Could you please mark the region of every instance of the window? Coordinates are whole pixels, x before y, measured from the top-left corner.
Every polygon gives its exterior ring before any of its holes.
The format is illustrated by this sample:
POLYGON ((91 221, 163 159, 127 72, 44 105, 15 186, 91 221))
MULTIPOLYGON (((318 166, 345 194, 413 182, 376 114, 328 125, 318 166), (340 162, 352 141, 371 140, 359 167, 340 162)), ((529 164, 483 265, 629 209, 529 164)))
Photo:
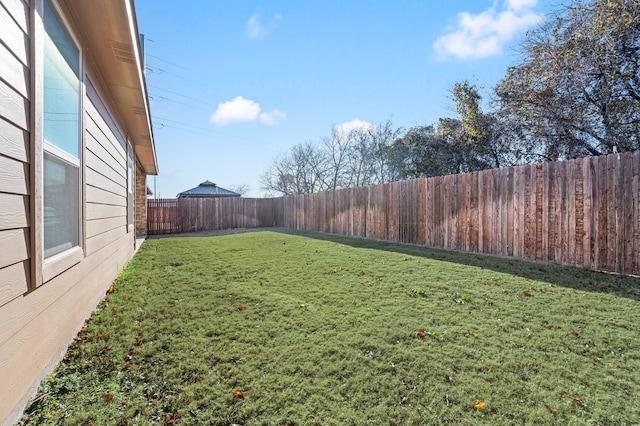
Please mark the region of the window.
POLYGON ((44 17, 43 106, 44 159, 43 164, 43 225, 44 255, 45 259, 80 245, 80 231, 81 227, 80 206, 80 57, 79 50, 54 7, 51 0, 44 0, 44 17))
POLYGON ((128 224, 131 225, 134 223, 134 199, 135 177, 135 173, 134 169, 135 163, 133 159, 134 155, 131 145, 127 145, 128 147, 128 180, 127 178, 128 186, 128 224))

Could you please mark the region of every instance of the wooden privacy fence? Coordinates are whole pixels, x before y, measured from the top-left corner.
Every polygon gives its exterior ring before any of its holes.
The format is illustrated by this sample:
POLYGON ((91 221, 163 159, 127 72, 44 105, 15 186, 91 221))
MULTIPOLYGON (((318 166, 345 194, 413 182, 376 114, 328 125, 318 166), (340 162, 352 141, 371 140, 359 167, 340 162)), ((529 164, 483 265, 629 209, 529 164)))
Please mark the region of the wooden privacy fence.
POLYGON ((318 193, 267 199, 229 198, 206 199, 148 200, 148 233, 154 234, 252 227, 277 227, 324 232, 472 252, 483 253, 576 266, 582 268, 640 275, 640 151, 534 165, 527 165, 462 174, 410 180, 372 186, 342 189, 318 193))

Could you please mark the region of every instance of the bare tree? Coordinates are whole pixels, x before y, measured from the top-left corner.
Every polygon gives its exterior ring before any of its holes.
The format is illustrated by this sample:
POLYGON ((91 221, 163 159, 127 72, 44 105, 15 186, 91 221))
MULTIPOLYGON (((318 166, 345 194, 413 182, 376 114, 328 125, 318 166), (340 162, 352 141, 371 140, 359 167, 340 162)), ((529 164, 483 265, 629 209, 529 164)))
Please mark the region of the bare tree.
POLYGON ((538 29, 529 33, 523 46, 525 57, 521 63, 511 68, 496 90, 500 107, 500 120, 515 139, 527 142, 526 150, 533 162, 611 153, 616 148, 620 151, 640 149, 640 25, 640 3, 636 0, 574 0, 538 29))
POLYGON ((390 162, 393 142, 400 133, 401 129, 393 129, 391 121, 378 125, 366 125, 346 132, 341 127, 333 126, 330 138, 321 138, 317 145, 308 142, 294 146, 288 154, 274 159, 268 170, 264 173, 261 179, 262 187, 268 195, 287 195, 309 193, 346 187, 367 185, 392 181, 393 174, 390 162))
POLYGON ((325 183, 327 180, 327 170, 325 154, 308 141, 306 143, 295 145, 288 154, 274 159, 269 168, 261 177, 261 184, 267 195, 291 195, 318 192, 325 189, 325 183))
POLYGON ((352 132, 346 133, 334 126, 332 130, 332 134, 330 138, 323 138, 321 144, 327 164, 327 173, 325 174, 324 189, 333 190, 337 188, 348 186, 349 180, 348 174, 349 174, 348 166, 349 152, 351 149, 351 136, 352 132))
POLYGON ((230 190, 239 194, 244 197, 250 190, 250 186, 248 184, 242 183, 241 184, 233 185, 229 188, 230 190))

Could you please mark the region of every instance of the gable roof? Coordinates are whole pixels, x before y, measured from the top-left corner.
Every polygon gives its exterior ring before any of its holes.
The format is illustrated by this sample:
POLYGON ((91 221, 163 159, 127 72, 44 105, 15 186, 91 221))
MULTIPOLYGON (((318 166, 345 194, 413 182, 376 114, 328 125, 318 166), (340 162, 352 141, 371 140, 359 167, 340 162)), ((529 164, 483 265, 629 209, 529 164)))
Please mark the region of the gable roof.
POLYGON ((177 195, 178 198, 196 198, 219 197, 240 197, 241 195, 235 192, 219 187, 214 183, 207 180, 199 185, 199 186, 186 191, 182 192, 177 195))

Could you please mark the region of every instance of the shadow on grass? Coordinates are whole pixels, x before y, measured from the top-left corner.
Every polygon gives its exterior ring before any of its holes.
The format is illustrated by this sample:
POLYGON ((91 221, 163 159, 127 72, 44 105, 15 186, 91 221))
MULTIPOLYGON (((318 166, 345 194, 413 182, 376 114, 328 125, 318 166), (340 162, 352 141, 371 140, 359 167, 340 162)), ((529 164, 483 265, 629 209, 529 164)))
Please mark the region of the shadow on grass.
POLYGON ((355 248, 380 250, 471 266, 544 282, 558 286, 583 291, 611 294, 635 300, 640 302, 640 278, 610 273, 586 270, 574 267, 494 256, 482 254, 452 251, 398 243, 309 231, 301 231, 284 228, 256 228, 254 229, 237 229, 168 235, 157 235, 149 238, 184 237, 199 237, 216 236, 264 231, 300 236, 347 245, 355 248))
POLYGON ((471 266, 545 282, 557 286, 583 291, 611 294, 640 301, 640 278, 610 273, 586 270, 574 267, 493 256, 481 254, 460 252, 426 247, 331 234, 276 228, 268 230, 285 234, 296 235, 343 244, 356 248, 380 250, 471 266))

